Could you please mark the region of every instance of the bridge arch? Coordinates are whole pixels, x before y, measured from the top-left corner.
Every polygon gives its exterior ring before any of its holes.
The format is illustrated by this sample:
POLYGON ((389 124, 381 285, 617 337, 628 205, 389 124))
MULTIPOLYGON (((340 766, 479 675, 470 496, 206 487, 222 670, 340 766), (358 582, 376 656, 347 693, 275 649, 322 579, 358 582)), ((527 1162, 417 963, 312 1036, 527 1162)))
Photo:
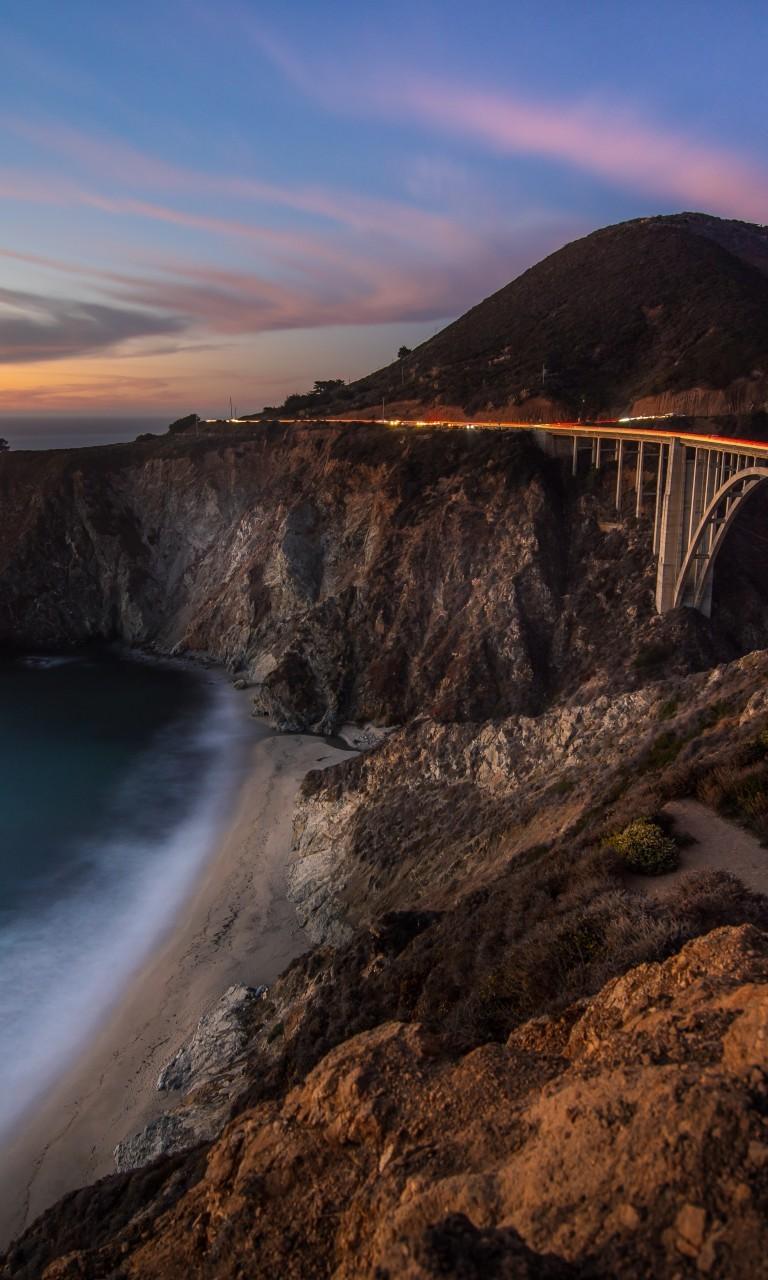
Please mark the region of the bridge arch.
POLYGON ((734 521, 752 495, 768 481, 768 466, 752 465, 735 472, 720 487, 713 496, 703 513, 683 557, 674 592, 674 608, 685 605, 695 608, 708 616, 711 607, 713 568, 724 541, 734 521))

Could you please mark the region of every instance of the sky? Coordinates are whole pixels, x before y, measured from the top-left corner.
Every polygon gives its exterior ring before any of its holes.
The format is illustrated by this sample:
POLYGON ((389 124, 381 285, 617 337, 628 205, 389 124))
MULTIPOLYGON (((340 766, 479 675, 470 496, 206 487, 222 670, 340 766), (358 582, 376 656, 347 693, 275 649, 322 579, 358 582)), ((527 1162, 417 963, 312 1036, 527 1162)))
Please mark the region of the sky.
POLYGON ((99 0, 0 0, 0 414, 26 418, 60 415, 63 435, 77 418, 210 416, 271 405, 325 377, 350 380, 392 360, 400 345, 414 346, 549 252, 595 228, 628 218, 688 209, 768 222, 768 82, 763 71, 768 15, 764 0, 647 0, 642 4, 610 0, 390 0, 387 5, 341 0, 136 0, 106 4, 99 0))

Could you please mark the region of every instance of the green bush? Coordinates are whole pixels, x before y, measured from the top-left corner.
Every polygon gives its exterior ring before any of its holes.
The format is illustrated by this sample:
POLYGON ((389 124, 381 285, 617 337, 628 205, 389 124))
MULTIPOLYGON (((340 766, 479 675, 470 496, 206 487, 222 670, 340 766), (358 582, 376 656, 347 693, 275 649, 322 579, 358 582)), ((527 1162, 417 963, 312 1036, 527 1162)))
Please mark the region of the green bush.
POLYGON ((658 875, 676 869, 679 859, 677 845, 673 838, 665 834, 661 827, 655 823, 644 819, 638 819, 631 823, 621 832, 616 834, 609 843, 632 870, 648 875, 658 875))

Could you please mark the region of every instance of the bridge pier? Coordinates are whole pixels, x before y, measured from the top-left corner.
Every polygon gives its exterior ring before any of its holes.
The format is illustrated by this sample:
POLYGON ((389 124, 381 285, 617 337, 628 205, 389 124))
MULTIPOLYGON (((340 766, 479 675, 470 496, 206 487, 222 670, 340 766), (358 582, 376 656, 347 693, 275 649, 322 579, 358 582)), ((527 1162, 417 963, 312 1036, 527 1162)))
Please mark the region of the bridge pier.
POLYGON ((644 474, 645 452, 645 441, 639 441, 636 464, 635 491, 636 489, 635 503, 635 517, 639 519, 643 513, 644 499, 644 474))
POLYGON ((662 503, 659 539, 659 560, 657 574, 656 605, 658 613, 663 613, 674 607, 675 590, 683 553, 683 535, 685 524, 686 490, 686 459, 685 450, 675 438, 667 445, 668 457, 662 503))
POLYGON ((615 496, 615 505, 617 513, 621 513, 622 487, 622 477, 624 450, 624 442, 621 438, 617 444, 616 458, 617 468, 615 496))

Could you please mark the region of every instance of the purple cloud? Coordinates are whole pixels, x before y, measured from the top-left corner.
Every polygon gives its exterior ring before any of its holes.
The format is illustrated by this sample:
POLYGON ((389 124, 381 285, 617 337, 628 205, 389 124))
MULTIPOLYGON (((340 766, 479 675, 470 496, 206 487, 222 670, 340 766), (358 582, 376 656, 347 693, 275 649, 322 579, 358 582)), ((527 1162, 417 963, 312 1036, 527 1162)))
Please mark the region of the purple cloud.
POLYGON ((49 297, 0 288, 0 363, 24 363, 62 359, 113 348, 126 340, 179 332, 184 323, 176 317, 145 310, 49 297))

